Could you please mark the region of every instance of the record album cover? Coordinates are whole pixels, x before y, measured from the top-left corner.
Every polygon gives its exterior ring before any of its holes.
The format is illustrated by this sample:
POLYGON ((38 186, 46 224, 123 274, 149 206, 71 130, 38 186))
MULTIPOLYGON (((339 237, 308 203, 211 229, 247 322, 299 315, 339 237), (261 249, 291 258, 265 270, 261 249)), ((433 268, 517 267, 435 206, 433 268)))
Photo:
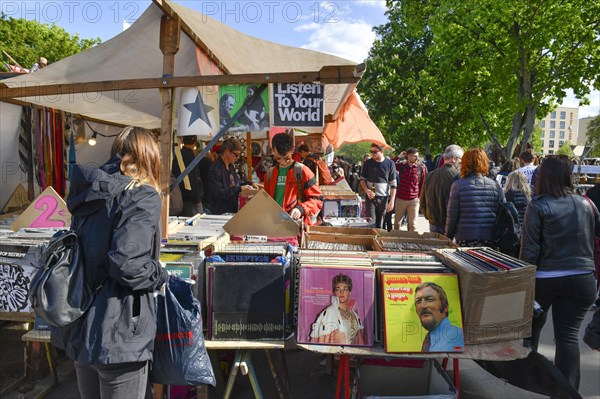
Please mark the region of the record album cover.
POLYGON ((374 310, 374 286, 375 274, 372 268, 344 268, 309 266, 302 266, 300 270, 299 299, 297 341, 301 343, 360 346, 373 346, 374 310))
POLYGON ((387 273, 382 273, 381 283, 384 307, 384 322, 385 348, 387 352, 464 352, 464 342, 461 306, 457 276, 452 274, 414 273, 387 273))

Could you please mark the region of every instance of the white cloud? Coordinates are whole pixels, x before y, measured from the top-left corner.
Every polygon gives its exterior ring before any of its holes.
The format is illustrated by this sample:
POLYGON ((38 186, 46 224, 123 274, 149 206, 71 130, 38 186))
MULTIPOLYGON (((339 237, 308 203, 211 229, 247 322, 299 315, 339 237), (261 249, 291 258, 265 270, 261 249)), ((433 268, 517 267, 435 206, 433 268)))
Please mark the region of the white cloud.
POLYGON ((349 21, 340 20, 336 23, 329 23, 321 24, 311 23, 298 26, 295 30, 300 31, 312 32, 308 38, 308 42, 300 47, 324 52, 357 62, 362 62, 367 58, 369 50, 375 39, 375 34, 372 30, 372 25, 363 21, 349 21))
POLYGON ((355 3, 362 5, 371 6, 382 9, 382 10, 386 10, 386 1, 384 0, 355 0, 355 3))
POLYGON ((588 97, 590 104, 583 106, 579 106, 579 99, 576 98, 572 90, 568 88, 566 97, 563 101, 562 106, 569 107, 579 107, 579 118, 581 118, 600 115, 600 91, 596 90, 593 90, 588 97))

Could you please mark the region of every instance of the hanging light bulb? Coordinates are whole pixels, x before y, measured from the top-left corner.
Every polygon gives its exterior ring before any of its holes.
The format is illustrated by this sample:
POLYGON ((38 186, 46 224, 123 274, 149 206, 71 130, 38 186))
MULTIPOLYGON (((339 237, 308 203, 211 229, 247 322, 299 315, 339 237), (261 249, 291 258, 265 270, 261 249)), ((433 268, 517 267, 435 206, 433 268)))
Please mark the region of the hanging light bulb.
POLYGON ((95 131, 93 131, 93 133, 91 137, 88 141, 88 144, 91 146, 95 146, 97 142, 97 132, 95 131))

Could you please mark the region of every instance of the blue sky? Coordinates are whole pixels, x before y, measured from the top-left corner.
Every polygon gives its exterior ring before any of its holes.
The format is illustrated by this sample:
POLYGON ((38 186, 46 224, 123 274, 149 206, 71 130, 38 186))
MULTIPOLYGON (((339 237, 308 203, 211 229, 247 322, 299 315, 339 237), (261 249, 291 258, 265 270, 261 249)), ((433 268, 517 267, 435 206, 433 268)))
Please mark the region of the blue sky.
MULTIPOLYGON (((385 0, 347 0, 325 1, 302 0, 290 1, 263 0, 255 1, 222 1, 175 0, 180 4, 208 15, 247 34, 283 44, 317 50, 337 55, 360 63, 367 57, 369 49, 375 38, 372 27, 385 23, 385 0)), ((121 32, 124 22, 133 23, 150 4, 150 0, 44 1, 20 1, 0 0, 0 10, 11 17, 33 19, 46 23, 54 23, 65 28, 70 34, 79 34, 81 38, 100 37, 104 42, 121 32)), ((591 105, 580 107, 579 117, 600 115, 600 92, 594 91, 589 98, 591 105)), ((578 100, 568 91, 568 96, 563 103, 565 107, 578 107, 578 100)))

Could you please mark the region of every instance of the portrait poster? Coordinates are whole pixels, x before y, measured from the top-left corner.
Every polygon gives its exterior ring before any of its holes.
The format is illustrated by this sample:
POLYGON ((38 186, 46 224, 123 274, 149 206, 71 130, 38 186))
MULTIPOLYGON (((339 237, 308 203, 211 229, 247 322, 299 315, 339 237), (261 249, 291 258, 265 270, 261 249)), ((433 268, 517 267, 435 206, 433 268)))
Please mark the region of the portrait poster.
POLYGON ((264 89, 259 97, 251 101, 251 97, 257 89, 259 85, 224 85, 219 87, 219 126, 221 130, 245 103, 249 105, 241 116, 228 131, 231 132, 257 132, 266 131, 270 129, 269 102, 269 93, 268 88, 264 89))
POLYGON ((403 352, 464 352, 464 342, 462 316, 458 280, 457 276, 452 274, 400 273, 391 273, 383 272, 381 276, 381 292, 383 296, 385 348, 386 352, 394 353, 403 352), (416 289, 423 283, 432 283, 438 287, 422 287, 417 294, 416 289), (446 301, 438 292, 440 287, 446 297, 446 301), (448 303, 446 308, 442 308, 444 302, 448 303), (418 307, 422 315, 416 314, 418 307))
POLYGON ((348 268, 309 266, 303 265, 300 270, 297 342, 302 343, 353 346, 373 346, 375 273, 373 268, 354 267, 348 268), (336 295, 336 286, 338 290, 336 295))

